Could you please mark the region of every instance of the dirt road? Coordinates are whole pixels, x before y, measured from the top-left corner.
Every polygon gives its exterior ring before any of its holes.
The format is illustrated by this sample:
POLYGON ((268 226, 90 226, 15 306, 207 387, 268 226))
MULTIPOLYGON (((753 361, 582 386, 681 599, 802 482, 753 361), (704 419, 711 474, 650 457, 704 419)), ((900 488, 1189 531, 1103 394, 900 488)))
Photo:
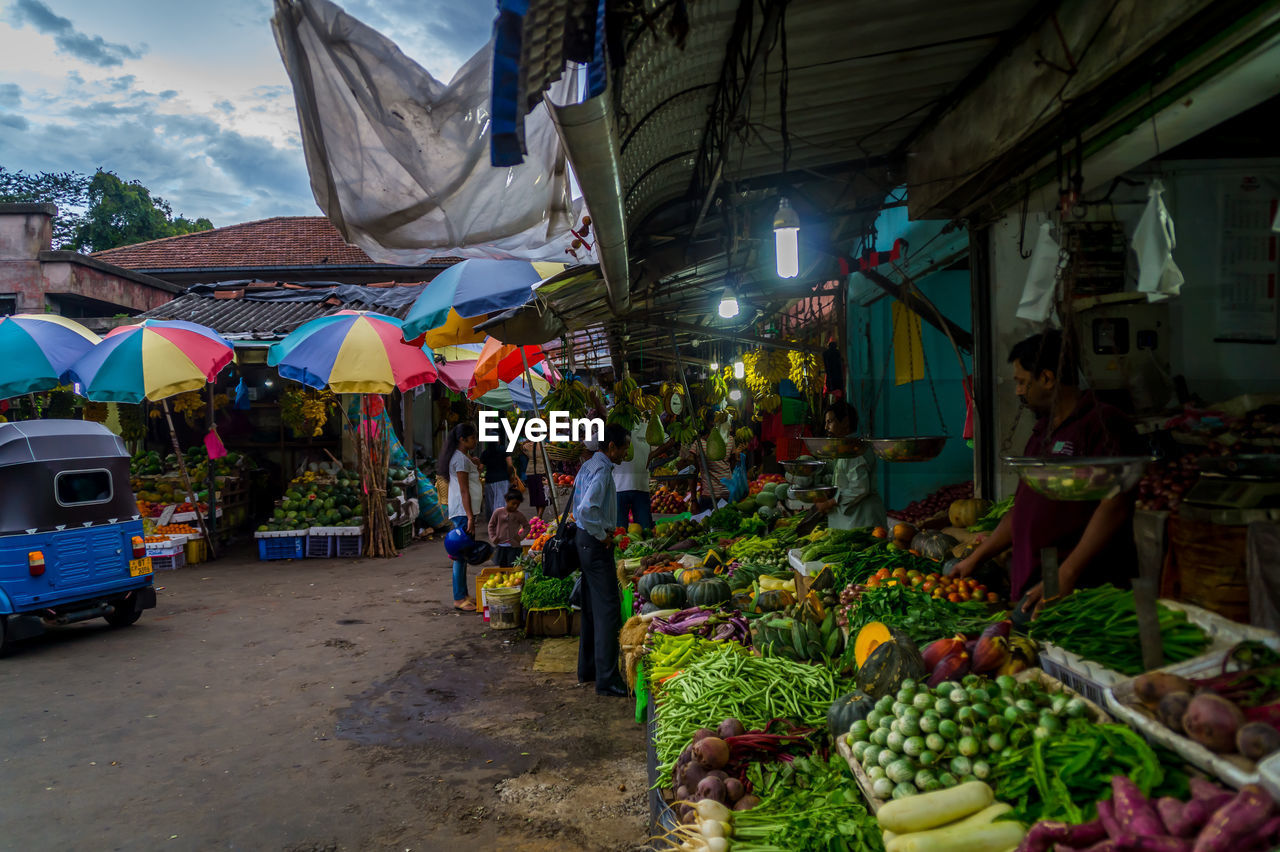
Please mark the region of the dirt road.
POLYGON ((453 612, 446 559, 439 544, 424 542, 394 560, 261 562, 245 555, 158 575, 159 605, 129 629, 113 630, 98 620, 19 645, 0 664, 0 849, 485 850, 618 850, 632 848, 644 838, 646 816, 643 729, 632 721, 633 702, 600 697, 570 674, 536 674, 531 667, 540 642, 486 629, 480 617, 453 612))

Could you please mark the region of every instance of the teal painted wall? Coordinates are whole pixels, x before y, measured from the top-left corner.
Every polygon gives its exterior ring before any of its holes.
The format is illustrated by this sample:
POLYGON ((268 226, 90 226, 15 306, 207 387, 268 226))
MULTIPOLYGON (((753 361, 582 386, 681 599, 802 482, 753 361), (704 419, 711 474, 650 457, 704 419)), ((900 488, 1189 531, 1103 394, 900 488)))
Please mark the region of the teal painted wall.
MULTIPOLYGON (((928 368, 925 379, 898 387, 894 385, 892 354, 892 298, 887 296, 864 308, 851 297, 848 310, 849 371, 851 379, 850 398, 860 411, 860 432, 874 436, 949 435, 946 448, 936 460, 920 463, 877 463, 881 493, 889 510, 899 509, 945 485, 973 479, 973 452, 962 437, 965 419, 964 376, 950 342, 942 332, 922 321, 922 344, 928 368)), ((972 327, 970 309, 970 277, 967 271, 940 272, 920 280, 917 285, 942 313, 965 329, 972 327)), ((962 351, 965 373, 972 370, 971 357, 962 351)))

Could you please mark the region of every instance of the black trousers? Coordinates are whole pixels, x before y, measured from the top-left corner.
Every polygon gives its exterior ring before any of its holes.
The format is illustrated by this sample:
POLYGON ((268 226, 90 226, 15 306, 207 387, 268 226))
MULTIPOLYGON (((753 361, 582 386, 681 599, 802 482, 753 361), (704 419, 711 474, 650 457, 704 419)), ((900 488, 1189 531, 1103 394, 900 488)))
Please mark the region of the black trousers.
POLYGON ((519 545, 496 545, 493 559, 494 563, 500 567, 511 567, 515 565, 515 560, 521 555, 522 547, 519 545))
POLYGON ((597 540, 581 528, 575 536, 581 566, 582 584, 582 613, 578 665, 578 682, 594 681, 598 690, 626 686, 619 669, 621 617, 621 600, 612 547, 597 540))

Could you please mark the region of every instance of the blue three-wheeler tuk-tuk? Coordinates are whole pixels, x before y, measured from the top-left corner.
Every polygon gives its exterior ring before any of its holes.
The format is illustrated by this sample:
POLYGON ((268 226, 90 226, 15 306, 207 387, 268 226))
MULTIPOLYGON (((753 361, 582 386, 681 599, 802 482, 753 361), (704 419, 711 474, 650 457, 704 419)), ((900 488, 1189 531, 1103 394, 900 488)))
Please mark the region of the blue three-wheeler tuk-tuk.
POLYGON ((67 420, 43 420, 0 424, 0 655, 14 641, 41 634, 46 628, 101 617, 117 628, 131 625, 156 602, 151 563, 146 556, 144 530, 130 482, 129 456, 121 439, 98 423, 67 420))

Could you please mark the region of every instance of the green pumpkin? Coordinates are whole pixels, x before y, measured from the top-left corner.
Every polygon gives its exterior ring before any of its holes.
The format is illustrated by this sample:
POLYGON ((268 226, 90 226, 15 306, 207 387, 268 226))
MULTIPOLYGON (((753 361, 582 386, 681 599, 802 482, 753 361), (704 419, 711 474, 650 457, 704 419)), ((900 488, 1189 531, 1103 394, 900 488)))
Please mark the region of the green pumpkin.
POLYGON ((796 602, 792 594, 784 590, 768 590, 760 592, 756 597, 754 608, 756 612, 762 613, 782 610, 796 602))
POLYGON ((875 700, 860 690, 856 690, 839 698, 830 706, 827 717, 829 732, 833 741, 849 733, 850 729, 854 722, 865 719, 875 705, 875 700))
POLYGON ((662 609, 680 609, 684 607, 686 598, 685 587, 673 582, 655 586, 649 591, 648 600, 662 609))
POLYGON ((810 590, 820 592, 833 588, 835 585, 835 580, 832 568, 828 565, 824 565, 817 574, 812 577, 809 586, 810 590))
POLYGON ((711 572, 702 569, 690 568, 679 571, 676 577, 681 584, 689 585, 699 581, 711 575, 711 572))
POLYGON ((940 531, 932 530, 925 530, 916 534, 912 540, 910 549, 922 556, 937 561, 948 559, 952 554, 952 549, 956 547, 958 542, 954 537, 940 531))
POLYGON ((902 635, 891 641, 883 642, 875 647, 857 673, 856 682, 857 688, 872 698, 877 699, 896 692, 905 679, 923 679, 927 673, 919 651, 911 640, 902 635))
POLYGON ((639 595, 647 599, 651 599, 651 591, 657 586, 676 582, 674 575, 669 572, 655 572, 641 576, 637 583, 637 590, 639 595))
POLYGON ((733 608, 741 612, 748 612, 752 610, 753 604, 753 600, 750 592, 736 592, 730 598, 729 605, 733 608))
POLYGON ((688 606, 715 607, 730 601, 732 593, 727 583, 718 578, 700 579, 686 587, 686 602, 688 606))

